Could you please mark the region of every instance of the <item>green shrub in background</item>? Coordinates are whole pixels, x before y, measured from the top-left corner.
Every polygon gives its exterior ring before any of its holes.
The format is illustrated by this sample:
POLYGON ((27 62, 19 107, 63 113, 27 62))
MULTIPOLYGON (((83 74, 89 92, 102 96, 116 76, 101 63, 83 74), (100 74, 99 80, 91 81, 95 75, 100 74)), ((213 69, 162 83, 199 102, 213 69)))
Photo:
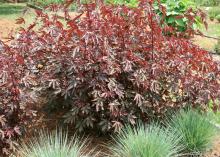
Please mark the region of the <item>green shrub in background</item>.
POLYGON ((178 145, 180 141, 180 136, 176 135, 171 132, 169 132, 162 127, 157 124, 152 124, 147 127, 140 125, 135 129, 134 130, 131 126, 125 128, 121 133, 117 135, 114 139, 116 143, 111 149, 114 157, 172 157, 179 156, 183 148, 179 145, 178 145))
MULTIPOLYGON (((161 0, 161 3, 166 9, 165 24, 169 25, 167 26, 171 26, 174 28, 179 32, 183 32, 186 31, 187 28, 190 22, 191 22, 185 15, 190 8, 191 8, 196 11, 196 8, 194 3, 190 0, 161 0), (180 16, 184 16, 186 17, 177 18, 180 16)), ((192 26, 195 30, 199 28, 201 25, 202 24, 201 19, 199 16, 197 16, 192 26)), ((162 19, 164 15, 159 6, 156 2, 155 4, 155 9, 158 15, 159 15, 162 19)))
POLYGON ((211 20, 213 20, 217 17, 216 16, 220 15, 220 8, 216 7, 213 7, 208 10, 208 15, 211 20))
POLYGON ((220 21, 220 14, 218 14, 215 18, 219 23, 220 21))
POLYGON ((18 149, 18 156, 27 157, 92 157, 90 153, 88 153, 84 152, 86 151, 88 152, 87 147, 87 141, 82 141, 81 142, 79 138, 73 137, 70 141, 67 134, 68 133, 64 133, 61 131, 57 131, 52 133, 48 133, 48 132, 43 131, 38 135, 40 136, 30 140, 29 142, 21 144, 21 145, 18 149))
POLYGON ((198 6, 216 6, 220 5, 220 0, 193 0, 191 1, 196 2, 194 3, 198 6))
POLYGON ((201 114, 197 111, 189 110, 186 111, 182 111, 181 110, 179 114, 174 115, 169 124, 169 128, 173 131, 182 136, 182 139, 180 143, 184 145, 185 149, 185 153, 192 155, 199 155, 206 151, 211 145, 216 132, 216 128, 215 127, 210 121, 211 121, 208 117, 208 116, 201 114))
MULTIPOLYGON (((161 0, 160 2, 166 9, 165 24, 166 24, 175 28, 177 31, 182 32, 186 31, 189 21, 186 17, 182 18, 177 18, 178 16, 182 16, 186 13, 188 9, 192 7, 196 11, 195 4, 192 0, 161 0)), ((137 7, 138 5, 138 0, 106 0, 107 3, 119 5, 126 5, 130 7, 137 7)), ((157 2, 158 1, 155 1, 154 8, 157 13, 161 18, 164 16, 157 2)), ((192 29, 197 29, 201 24, 201 20, 199 16, 196 19, 196 20, 193 25, 194 28, 192 29)))
POLYGON ((209 17, 212 22, 215 18, 217 16, 212 12, 213 13, 209 13, 209 17))

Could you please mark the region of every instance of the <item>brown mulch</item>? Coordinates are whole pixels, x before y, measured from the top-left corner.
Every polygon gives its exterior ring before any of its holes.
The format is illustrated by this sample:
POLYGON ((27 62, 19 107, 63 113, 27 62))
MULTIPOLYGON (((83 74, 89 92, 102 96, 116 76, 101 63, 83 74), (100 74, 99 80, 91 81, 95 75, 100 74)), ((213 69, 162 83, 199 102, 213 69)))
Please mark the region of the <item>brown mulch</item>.
POLYGON ((220 136, 216 138, 215 139, 215 140, 213 144, 213 148, 208 152, 206 152, 208 153, 203 156, 206 157, 220 157, 220 136))

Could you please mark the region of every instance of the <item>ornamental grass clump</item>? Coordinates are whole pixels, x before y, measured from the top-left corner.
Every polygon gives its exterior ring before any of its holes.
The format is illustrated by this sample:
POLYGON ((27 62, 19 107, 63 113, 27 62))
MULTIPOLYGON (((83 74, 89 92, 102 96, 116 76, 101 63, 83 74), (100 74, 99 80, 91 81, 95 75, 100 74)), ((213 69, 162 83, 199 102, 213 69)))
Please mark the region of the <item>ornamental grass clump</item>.
POLYGON ((68 137, 67 133, 63 133, 62 131, 58 131, 51 133, 47 133, 49 132, 42 131, 39 136, 33 139, 26 143, 24 143, 17 149, 18 155, 16 156, 23 157, 92 157, 91 153, 86 153, 87 145, 87 141, 85 140, 82 141, 78 138, 74 136, 72 139, 68 138, 68 137))
POLYGON ((179 145, 180 140, 180 136, 171 132, 169 132, 158 124, 153 124, 146 127, 147 126, 140 126, 140 124, 137 128, 133 129, 132 127, 125 127, 122 132, 115 137, 114 136, 115 145, 111 148, 113 156, 116 157, 172 157, 179 156, 181 151, 183 147, 179 145))
POLYGON ((182 136, 180 143, 184 145, 185 150, 183 151, 187 154, 194 155, 200 155, 206 151, 208 149, 209 149, 212 144, 213 140, 213 137, 215 137, 216 129, 214 125, 210 122, 209 118, 205 115, 193 110, 189 110, 187 111, 180 111, 180 113, 175 115, 170 122, 169 125, 170 130, 171 130, 182 136))

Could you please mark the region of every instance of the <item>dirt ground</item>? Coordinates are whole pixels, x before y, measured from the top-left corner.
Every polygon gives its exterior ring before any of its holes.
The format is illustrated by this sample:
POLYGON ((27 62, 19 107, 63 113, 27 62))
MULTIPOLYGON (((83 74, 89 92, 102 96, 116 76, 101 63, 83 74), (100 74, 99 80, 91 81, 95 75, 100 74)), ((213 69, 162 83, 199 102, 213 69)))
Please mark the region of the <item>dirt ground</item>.
POLYGON ((5 38, 7 37, 10 32, 15 31, 18 27, 17 23, 16 25, 15 22, 15 21, 8 19, 4 19, 0 17, 0 39, 2 40, 6 40, 5 38))
POLYGON ((217 137, 213 144, 213 148, 203 157, 220 157, 220 136, 218 137, 217 137))
MULTIPOLYGON (((12 34, 16 32, 17 29, 19 29, 20 25, 16 24, 16 20, 10 19, 5 18, 0 16, 0 40, 6 41, 8 39, 6 39, 8 36, 8 34, 12 33, 12 34)), ((70 15, 71 18, 73 18, 77 16, 78 14, 79 16, 79 13, 71 12, 70 15)), ((64 16, 62 13, 58 15, 61 17, 65 17, 64 16)), ((29 10, 29 14, 31 14, 33 11, 34 10, 29 10)), ((25 18, 31 18, 28 15, 23 18, 27 19, 25 18)), ((27 21, 29 22, 25 25, 29 25, 27 24, 30 23, 30 21, 27 21)), ((17 19, 19 17, 18 15, 17 19)), ((15 17, 14 19, 16 19, 15 17)))

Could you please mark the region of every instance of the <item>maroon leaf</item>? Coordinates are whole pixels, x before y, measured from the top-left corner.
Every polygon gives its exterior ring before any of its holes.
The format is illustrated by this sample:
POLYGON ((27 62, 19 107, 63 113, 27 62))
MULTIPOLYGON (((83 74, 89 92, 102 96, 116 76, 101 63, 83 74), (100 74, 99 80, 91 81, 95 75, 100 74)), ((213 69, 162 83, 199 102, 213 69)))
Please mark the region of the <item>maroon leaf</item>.
POLYGON ((21 65, 24 65, 24 59, 21 55, 17 54, 16 57, 17 63, 21 65))
POLYGON ((16 19, 16 24, 25 24, 25 22, 24 18, 21 17, 16 19))

